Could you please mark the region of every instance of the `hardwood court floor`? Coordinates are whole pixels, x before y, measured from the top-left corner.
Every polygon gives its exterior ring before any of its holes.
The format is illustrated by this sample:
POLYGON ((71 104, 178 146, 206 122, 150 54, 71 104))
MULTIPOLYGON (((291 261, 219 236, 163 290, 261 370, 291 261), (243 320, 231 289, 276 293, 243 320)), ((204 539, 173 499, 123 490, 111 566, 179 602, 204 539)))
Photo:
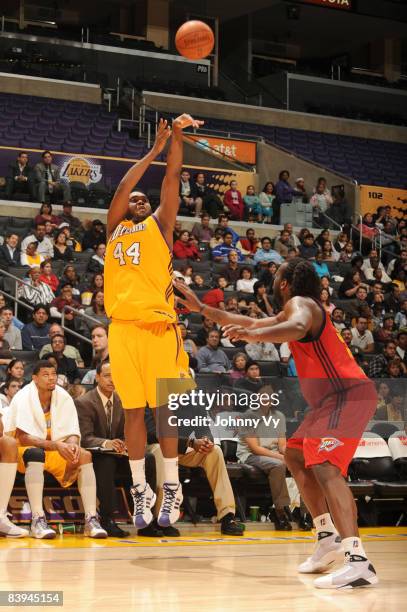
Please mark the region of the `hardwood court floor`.
POLYGON ((348 592, 313 589, 313 576, 300 576, 295 567, 311 553, 313 539, 310 533, 298 532, 254 531, 246 530, 244 538, 227 538, 214 531, 199 533, 198 527, 193 535, 188 534, 176 539, 155 539, 130 537, 125 540, 112 539, 96 541, 77 535, 58 536, 54 541, 0 539, 0 590, 64 590, 64 611, 105 611, 126 610, 171 612, 208 611, 249 611, 332 612, 345 610, 355 612, 387 612, 405 608, 407 596, 407 528, 378 528, 362 530, 364 543, 381 579, 378 587, 348 592))

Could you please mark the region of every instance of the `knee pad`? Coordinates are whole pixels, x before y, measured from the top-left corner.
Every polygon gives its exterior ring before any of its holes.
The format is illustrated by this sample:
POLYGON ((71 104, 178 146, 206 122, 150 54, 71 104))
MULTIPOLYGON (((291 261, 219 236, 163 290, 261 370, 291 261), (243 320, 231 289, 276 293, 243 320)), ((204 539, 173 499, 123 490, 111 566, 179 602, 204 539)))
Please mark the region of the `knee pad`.
POLYGON ((41 448, 29 448, 24 452, 23 456, 23 460, 26 467, 29 462, 34 462, 45 463, 45 450, 41 448))

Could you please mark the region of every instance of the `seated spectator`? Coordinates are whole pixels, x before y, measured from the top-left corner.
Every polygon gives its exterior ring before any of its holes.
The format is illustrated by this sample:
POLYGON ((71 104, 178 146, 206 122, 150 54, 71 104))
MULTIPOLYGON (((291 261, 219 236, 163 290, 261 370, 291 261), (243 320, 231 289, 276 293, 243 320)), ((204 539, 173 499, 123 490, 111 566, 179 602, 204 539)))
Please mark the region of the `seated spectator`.
POLYGON ((320 301, 326 312, 330 315, 332 314, 336 307, 335 304, 331 303, 330 298, 330 294, 328 290, 323 288, 321 291, 320 296, 320 301))
POLYGON ((231 219, 238 221, 242 221, 244 216, 244 205, 241 192, 237 189, 237 181, 233 180, 230 183, 230 188, 224 192, 224 196, 223 203, 228 209, 228 213, 231 219))
POLYGON ((293 230, 293 226, 291 223, 287 223, 283 225, 283 230, 288 232, 289 234, 289 246, 293 248, 295 248, 299 247, 300 243, 301 243, 298 237, 294 234, 293 230))
POLYGON ((225 277, 228 283, 228 289, 234 289, 236 284, 240 277, 240 268, 238 263, 239 259, 238 254, 236 250, 232 250, 227 254, 228 263, 220 272, 221 276, 225 277))
POLYGON ((106 246, 104 243, 101 243, 97 246, 95 254, 91 257, 89 261, 87 271, 95 274, 98 273, 103 273, 104 271, 105 260, 106 246))
POLYGON ((218 228, 223 230, 223 235, 227 232, 231 233, 233 238, 232 242, 232 246, 236 246, 240 239, 240 237, 238 233, 231 227, 229 227, 229 218, 227 214, 220 214, 218 220, 218 224, 215 228, 215 233, 218 228))
POLYGON ((13 358, 12 354, 10 350, 10 346, 8 342, 5 338, 6 328, 5 322, 0 318, 0 366, 7 365, 11 362, 13 358))
POLYGON ((323 229, 320 233, 315 240, 315 242, 318 247, 321 251, 323 250, 323 246, 326 241, 330 241, 331 237, 329 229, 323 229))
POLYGON ((28 154, 24 151, 19 151, 16 162, 9 166, 9 174, 6 179, 6 198, 11 199, 13 195, 24 194, 28 195, 32 201, 35 201, 35 187, 33 169, 28 162, 28 154))
POLYGON ((214 235, 211 239, 209 245, 210 249, 212 250, 219 246, 223 244, 224 229, 218 228, 215 231, 214 235))
POLYGON ((261 240, 261 248, 257 249, 257 250, 254 256, 254 262, 259 266, 265 268, 271 261, 279 265, 284 261, 280 254, 276 251, 272 249, 272 240, 268 237, 263 237, 261 240))
POLYGON ((383 381, 378 384, 377 387, 378 401, 376 411, 374 417, 375 420, 389 420, 389 412, 391 405, 391 394, 390 387, 387 382, 383 381))
MULTIPOLYGON (((274 429, 267 427, 262 420, 263 425, 259 424, 257 428, 249 427, 242 427, 239 433, 239 440, 237 448, 237 456, 240 462, 257 467, 267 475, 275 510, 274 516, 275 530, 292 531, 292 526, 288 520, 285 508, 289 507, 291 503, 286 481, 286 465, 284 457, 286 446, 286 421, 283 413, 277 410, 270 404, 262 404, 258 412, 261 417, 272 417, 278 420, 278 427, 274 429), (274 435, 270 436, 272 431, 274 435)), ((253 418, 253 410, 248 410, 244 415, 249 418, 253 418)))
POLYGON ((195 339, 197 346, 206 346, 208 334, 212 329, 216 329, 215 323, 210 319, 204 316, 202 318, 202 327, 198 331, 195 337, 195 339))
POLYGON ((93 351, 92 369, 87 372, 83 378, 82 384, 94 384, 96 375, 96 369, 98 364, 109 360, 108 345, 108 328, 102 325, 95 325, 91 332, 91 339, 93 351))
POLYGON ((5 327, 5 331, 4 338, 8 343, 11 350, 22 350, 22 346, 21 331, 14 325, 13 320, 14 315, 13 308, 7 305, 0 309, 0 320, 4 322, 5 327))
POLYGON ((271 223, 273 215, 273 203, 276 198, 275 192, 275 188, 274 183, 270 181, 265 184, 262 192, 260 193, 259 197, 261 208, 261 214, 259 220, 267 223, 271 223))
POLYGON ((363 316, 358 316, 356 321, 356 325, 351 329, 352 337, 351 346, 358 348, 365 353, 374 353, 374 339, 372 333, 368 329, 368 320, 363 316))
MULTIPOLYGON (((385 376, 389 378, 401 378, 405 376, 405 372, 402 367, 401 360, 398 358, 390 361, 387 365, 385 376)), ((400 417, 394 420, 402 420, 402 416, 398 416, 400 417)), ((404 392, 403 395, 404 397, 404 392)))
POLYGON ((321 280, 321 289, 325 289, 330 293, 328 294, 332 297, 334 292, 333 288, 330 285, 330 278, 327 276, 322 276, 320 280, 321 280))
POLYGON ((26 237, 21 244, 21 249, 22 253, 26 252, 27 245, 31 243, 37 242, 38 246, 37 250, 39 254, 43 256, 44 259, 52 259, 54 254, 53 244, 50 238, 46 236, 45 227, 45 223, 41 223, 36 225, 34 232, 26 237))
POLYGON ((328 223, 324 215, 332 204, 333 203, 333 199, 330 191, 327 187, 327 183, 325 178, 322 177, 318 179, 316 187, 314 191, 314 195, 311 197, 310 202, 313 208, 313 218, 317 225, 322 227, 328 223))
POLYGON ((72 209, 73 207, 71 202, 64 201, 62 205, 62 212, 59 216, 61 223, 67 223, 72 233, 78 232, 82 228, 82 224, 79 218, 74 216, 72 213, 72 209))
POLYGON ((180 220, 176 220, 174 225, 173 236, 173 243, 174 243, 179 239, 180 235, 183 230, 182 226, 182 222, 180 220))
POLYGON ((97 273, 93 275, 90 283, 84 286, 81 295, 81 301, 83 306, 90 306, 92 298, 94 293, 99 290, 104 291, 104 277, 103 273, 97 273))
POLYGON ((44 345, 48 343, 49 333, 50 326, 48 322, 49 316, 49 310, 47 305, 43 304, 37 304, 34 308, 32 315, 32 322, 27 324, 23 327, 21 335, 23 348, 25 350, 35 350, 39 351, 44 345))
POLYGON ((246 238, 241 238, 240 243, 242 247, 242 251, 249 257, 253 257, 257 250, 259 243, 259 239, 255 235, 255 229, 249 228, 246 232, 246 238))
POLYGON ((1 418, 1 414, 7 406, 9 406, 14 396, 21 388, 23 383, 20 381, 12 377, 8 377, 4 384, 1 386, 0 403, 0 420, 1 418))
POLYGON ((201 347, 198 351, 196 356, 198 363, 198 371, 201 372, 226 373, 231 369, 231 365, 229 359, 223 350, 219 348, 220 340, 220 332, 213 328, 208 334, 206 346, 201 347))
POLYGON ((384 305, 384 287, 382 283, 378 282, 374 282, 373 286, 371 288, 371 292, 368 294, 367 301, 372 307, 375 304, 380 303, 384 305))
POLYGON ((44 355, 44 359, 46 360, 50 357, 55 357, 57 364, 57 373, 60 374, 65 375, 69 383, 73 384, 79 382, 80 376, 75 359, 70 358, 65 356, 66 340, 62 334, 55 334, 51 339, 51 344, 52 352, 44 355))
POLYGON ((210 215, 205 212, 201 214, 201 223, 195 223, 192 229, 191 234, 196 238, 198 242, 205 243, 209 244, 214 235, 214 230, 209 226, 210 220, 210 215))
POLYGON ((393 360, 396 356, 396 351, 397 347, 396 343, 392 340, 386 342, 381 354, 379 354, 370 362, 369 367, 368 374, 369 378, 380 378, 386 376, 387 367, 389 362, 393 360))
POLYGON ((258 343, 254 343, 246 344, 245 351, 252 361, 267 361, 280 362, 280 356, 277 349, 273 343, 269 342, 260 342, 258 343))
POLYGON ((256 193, 254 185, 249 185, 247 188, 246 193, 243 197, 243 200, 245 208, 245 218, 250 222, 256 221, 260 222, 262 218, 262 209, 259 197, 256 193))
POLYGON ((10 268, 21 265, 21 252, 18 247, 19 237, 16 233, 7 233, 5 238, 5 242, 0 247, 0 267, 5 268, 10 268))
POLYGON ((66 236, 66 244, 71 248, 73 252, 80 252, 82 251, 82 247, 79 240, 73 237, 72 235, 70 226, 65 222, 64 222, 59 225, 59 229, 63 230, 66 236))
POLYGON ((329 208, 327 213, 330 218, 335 222, 342 226, 346 224, 350 225, 352 221, 351 222, 352 215, 350 207, 346 199, 344 194, 340 192, 336 192, 335 194, 332 194, 333 201, 329 208))
POLYGON ((96 484, 90 452, 79 448, 80 432, 76 408, 72 399, 66 391, 57 385, 57 376, 54 368, 47 361, 40 361, 35 366, 31 383, 22 389, 14 396, 8 417, 9 432, 15 436, 19 445, 19 456, 18 471, 25 474, 25 483, 32 515, 30 536, 41 539, 56 538, 56 532, 47 525, 43 507, 44 467, 56 478, 61 486, 67 488, 77 481, 85 513, 85 536, 101 538, 108 536, 99 524, 96 511, 96 484), (43 409, 47 428, 42 429, 35 417, 39 406, 43 409))
MULTIPOLYGON (((84 366, 83 358, 77 348, 66 343, 65 340, 65 345, 63 353, 68 358, 74 360, 79 368, 83 368, 84 366)), ((62 327, 57 323, 52 323, 49 328, 49 332, 48 334, 50 341, 55 336, 65 336, 62 327)), ((51 341, 42 347, 39 354, 40 359, 43 359, 45 354, 53 352, 51 341)))
POLYGON ((109 326, 109 319, 106 313, 104 303, 104 292, 99 290, 94 293, 91 301, 91 305, 85 309, 84 313, 93 319, 91 320, 84 318, 83 322, 89 334, 98 321, 105 326, 109 326))
POLYGON ((347 263, 351 261, 354 255, 353 244, 352 242, 348 240, 346 233, 342 232, 338 235, 336 242, 335 241, 333 246, 337 253, 339 253, 339 261, 343 261, 343 262, 347 263))
POLYGON ((218 217, 219 213, 223 211, 223 205, 221 200, 214 190, 209 187, 205 182, 205 174, 201 172, 195 175, 195 180, 191 190, 191 194, 195 201, 196 205, 196 211, 198 212, 203 209, 208 215, 214 219, 218 217))
POLYGON ((407 327, 398 330, 397 335, 397 354, 405 365, 407 365, 407 327))
MULTIPOLYGON (((74 299, 72 286, 66 283, 62 288, 59 296, 53 299, 51 303, 51 316, 54 318, 62 318, 62 313, 66 306, 73 308, 79 311, 83 310, 82 306, 79 302, 74 299)), ((71 310, 67 309, 65 312, 65 317, 66 321, 72 321, 77 314, 71 310)))
POLYGON ((332 246, 332 242, 329 240, 325 241, 324 242, 322 248, 322 253, 323 261, 328 261, 333 262, 338 260, 339 258, 339 254, 334 251, 332 246))
POLYGON ((40 208, 39 214, 34 218, 34 225, 50 223, 53 231, 57 228, 61 222, 60 218, 57 216, 52 214, 52 208, 51 204, 47 203, 43 203, 40 208))
MULTIPOLYGON (((24 326, 24 322, 23 324, 18 318, 14 316, 12 320, 14 325, 21 331, 24 326)), ((4 294, 0 292, 0 309, 5 307, 7 305, 6 302, 4 294)))
POLYGON ((301 258, 308 259, 315 259, 318 253, 319 253, 319 249, 317 245, 314 240, 314 236, 310 233, 305 235, 303 242, 299 247, 299 253, 301 258))
POLYGON ((72 262, 74 258, 73 252, 72 248, 67 245, 67 238, 64 229, 59 229, 55 236, 54 245, 54 253, 53 260, 58 261, 72 262))
POLYGON ((387 273, 391 278, 393 273, 396 269, 401 267, 402 268, 407 262, 407 249, 401 249, 400 251, 400 255, 390 261, 387 267, 387 273))
POLYGON ((228 231, 226 231, 223 239, 223 243, 215 247, 212 251, 212 256, 214 261, 218 263, 228 263, 228 258, 230 253, 233 252, 237 253, 239 262, 245 261, 242 254, 239 249, 233 246, 233 235, 228 231))
POLYGON ((394 319, 394 315, 390 313, 386 313, 384 317, 382 326, 375 330, 374 336, 376 341, 382 343, 386 342, 390 340, 395 340, 394 319))
POLYGON ((192 259, 196 261, 200 261, 199 252, 196 246, 191 241, 190 234, 188 230, 183 230, 180 235, 180 238, 174 243, 173 248, 173 254, 176 259, 192 259))
POLYGON ((25 251, 21 253, 21 265, 31 267, 29 268, 37 267, 39 268, 41 264, 44 260, 44 256, 38 253, 38 242, 34 241, 26 245, 25 251))
POLYGON ((249 359, 246 364, 245 369, 245 376, 236 380, 235 386, 240 389, 247 391, 251 393, 259 393, 260 389, 265 385, 260 375, 260 366, 256 361, 249 359))
POLYGON ((331 314, 331 319, 334 325, 338 332, 340 332, 346 327, 345 320, 345 314, 342 308, 335 307, 331 314))
POLYGON ((184 170, 181 174, 179 194, 180 200, 180 207, 186 210, 186 212, 192 216, 197 216, 201 213, 203 201, 200 197, 196 200, 193 193, 193 186, 191 181, 191 177, 189 172, 184 170))
POLYGON ((342 299, 354 299, 356 296, 356 294, 361 287, 365 288, 367 293, 367 286, 362 281, 359 271, 353 268, 351 270, 345 277, 339 288, 339 297, 342 299))
POLYGON ((363 271, 367 280, 370 281, 374 280, 374 271, 379 268, 382 272, 382 282, 387 283, 391 283, 391 278, 387 274, 383 265, 380 261, 377 250, 376 249, 372 249, 369 254, 368 258, 364 260, 362 267, 362 271, 363 271))
POLYGON ((228 283, 225 277, 219 276, 216 281, 217 287, 209 290, 202 298, 202 302, 207 305, 216 308, 223 310, 225 309, 224 299, 224 291, 227 287, 228 283))
POLYGON ((192 282, 190 285, 191 289, 196 290, 208 290, 211 288, 210 287, 209 283, 205 282, 204 278, 199 274, 193 274, 192 277, 192 282))
POLYGON ((302 198, 303 203, 307 203, 309 198, 305 187, 305 182, 304 178, 301 177, 295 180, 295 193, 296 197, 301 196, 302 198))
POLYGON ((367 371, 368 365, 365 361, 364 354, 360 348, 352 345, 352 330, 346 327, 341 331, 341 335, 347 347, 360 367, 366 371, 367 371))
POLYGON ((85 393, 75 401, 81 433, 81 445, 85 448, 104 448, 112 453, 92 452, 92 460, 95 473, 99 506, 100 523, 109 536, 122 538, 128 536, 128 532, 122 530, 114 520, 114 514, 118 506, 116 495, 116 489, 115 476, 119 470, 123 474, 123 467, 130 476, 128 458, 125 454, 124 429, 124 411, 119 397, 116 392, 112 378, 109 363, 105 362, 98 365, 96 377, 97 387, 85 393))
POLYGON ((61 180, 59 167, 52 163, 53 159, 52 155, 50 151, 44 151, 41 156, 43 160, 34 166, 34 172, 37 189, 37 195, 38 199, 41 203, 45 203, 46 195, 55 193, 59 195, 64 202, 69 202, 71 199, 71 195, 69 183, 61 180))
POLYGON ((279 266, 275 262, 270 262, 267 267, 267 268, 263 270, 260 276, 259 280, 265 284, 267 293, 272 294, 273 292, 273 286, 276 274, 279 266))
POLYGON ((288 254, 288 251, 291 246, 290 235, 287 230, 283 229, 280 233, 280 237, 275 240, 274 247, 275 251, 277 251, 281 257, 286 258, 288 254))
POLYGON ((192 266, 184 266, 179 270, 174 270, 174 277, 183 281, 188 286, 192 284, 192 280, 193 270, 192 266))
POLYGON ((93 220, 92 225, 84 234, 82 240, 82 247, 83 251, 90 250, 96 251, 97 247, 101 244, 106 244, 106 232, 104 224, 100 220, 96 219, 97 220, 93 220))
POLYGON ((244 377, 247 371, 245 370, 248 359, 248 356, 243 352, 238 352, 233 355, 232 362, 232 369, 230 370, 229 375, 232 380, 236 380, 244 377))
MULTIPOLYGON (((315 261, 312 262, 315 270, 320 278, 324 276, 329 278, 330 274, 329 269, 326 264, 323 260, 323 256, 322 252, 318 251, 315 256, 315 261)), ((309 239, 309 236, 307 236, 307 239, 309 239)), ((301 251, 301 246, 300 249, 301 251)))
POLYGON ((55 274, 54 274, 52 269, 52 265, 50 261, 43 261, 40 265, 40 273, 39 280, 44 283, 48 285, 54 294, 57 290, 59 285, 59 280, 55 274))
POLYGON ((274 313, 273 308, 269 301, 267 294, 265 283, 261 281, 258 281, 253 285, 254 297, 249 300, 255 302, 260 309, 265 315, 269 316, 273 316, 274 313))
POLYGON ((275 192, 276 198, 273 204, 273 220, 272 218, 274 224, 279 224, 280 216, 280 212, 281 204, 286 203, 292 202, 292 198, 296 195, 296 190, 290 185, 289 181, 290 173, 286 170, 284 170, 279 173, 279 179, 275 186, 275 192))
POLYGON ((28 273, 28 278, 24 279, 24 284, 19 284, 17 291, 18 298, 28 303, 29 305, 34 306, 40 304, 50 304, 54 298, 54 294, 49 285, 40 280, 41 272, 40 267, 32 267, 28 273))
POLYGON ((72 289, 73 294, 75 298, 79 300, 81 293, 81 288, 80 279, 78 276, 74 266, 72 264, 68 264, 65 268, 60 279, 60 283, 56 295, 60 295, 63 287, 68 284, 72 289))
POLYGON ((254 285, 258 279, 253 276, 253 270, 248 267, 241 267, 239 274, 239 279, 236 283, 236 290, 242 293, 253 294, 254 292, 254 285))

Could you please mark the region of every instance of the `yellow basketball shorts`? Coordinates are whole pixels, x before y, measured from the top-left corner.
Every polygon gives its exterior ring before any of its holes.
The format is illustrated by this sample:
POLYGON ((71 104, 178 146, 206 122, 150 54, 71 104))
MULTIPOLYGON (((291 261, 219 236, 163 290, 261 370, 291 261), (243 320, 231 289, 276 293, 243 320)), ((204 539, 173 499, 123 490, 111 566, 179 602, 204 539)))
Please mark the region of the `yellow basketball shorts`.
MULTIPOLYGON (((71 486, 77 479, 79 471, 79 466, 70 465, 57 451, 51 450, 53 451, 45 451, 45 456, 44 471, 45 471, 53 475, 60 485, 65 488, 71 486)), ((25 473, 26 469, 23 458, 24 453, 27 449, 33 447, 18 447, 18 464, 17 468, 20 473, 25 473)))
POLYGON ((125 409, 144 408, 147 403, 151 409, 166 405, 168 401, 168 394, 172 392, 180 393, 185 392, 195 387, 195 382, 190 378, 188 356, 184 349, 180 332, 177 324, 170 324, 166 322, 148 323, 137 321, 123 321, 113 320, 109 329, 109 354, 112 376, 117 392, 125 409))

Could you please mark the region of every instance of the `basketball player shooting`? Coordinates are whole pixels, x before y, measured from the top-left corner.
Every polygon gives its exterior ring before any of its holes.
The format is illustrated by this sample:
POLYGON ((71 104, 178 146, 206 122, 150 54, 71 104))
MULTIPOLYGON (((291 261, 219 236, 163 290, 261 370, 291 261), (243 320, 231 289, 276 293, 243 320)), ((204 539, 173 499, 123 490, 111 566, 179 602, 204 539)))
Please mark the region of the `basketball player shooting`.
POLYGON ((297 484, 306 505, 312 515, 317 535, 317 540, 314 552, 297 570, 301 573, 323 573, 345 554, 345 565, 335 572, 317 578, 314 583, 317 588, 352 588, 370 586, 378 582, 375 570, 367 558, 358 532, 356 504, 344 478, 364 430, 376 410, 377 398, 374 385, 359 367, 319 302, 320 281, 311 263, 298 258, 281 265, 276 275, 273 287, 274 297, 282 306, 282 310, 277 316, 259 320, 218 310, 201 303, 195 294, 183 284, 175 281, 175 286, 185 297, 179 300, 192 312, 198 312, 221 325, 226 336, 233 340, 241 340, 251 343, 261 342, 288 343, 294 359, 302 392, 310 409, 298 429, 288 441, 285 456, 286 463, 297 484))
MULTIPOLYGON (((164 119, 160 121, 154 146, 149 153, 129 170, 120 183, 110 206, 107 222, 108 240, 105 261, 105 300, 106 312, 112 321, 109 331, 109 354, 113 379, 125 411, 125 440, 128 451, 133 483, 131 491, 134 503, 134 524, 139 530, 149 525, 153 517, 152 510, 157 497, 146 482, 145 467, 146 430, 144 420, 144 411, 146 404, 155 410, 156 421, 165 420, 168 408, 158 405, 157 384, 158 380, 189 378, 188 358, 183 349, 175 311, 172 281, 172 235, 179 204, 179 186, 183 157, 183 143, 182 130, 190 126, 197 128, 204 123, 184 114, 173 121, 171 128, 164 119), (166 171, 161 190, 160 205, 153 215, 147 195, 135 188, 152 162, 163 150, 171 136, 166 171)), ((183 498, 178 473, 178 442, 175 432, 169 437, 158 437, 164 459, 164 472, 163 498, 157 519, 160 526, 166 529, 179 518, 179 509, 183 498)))

